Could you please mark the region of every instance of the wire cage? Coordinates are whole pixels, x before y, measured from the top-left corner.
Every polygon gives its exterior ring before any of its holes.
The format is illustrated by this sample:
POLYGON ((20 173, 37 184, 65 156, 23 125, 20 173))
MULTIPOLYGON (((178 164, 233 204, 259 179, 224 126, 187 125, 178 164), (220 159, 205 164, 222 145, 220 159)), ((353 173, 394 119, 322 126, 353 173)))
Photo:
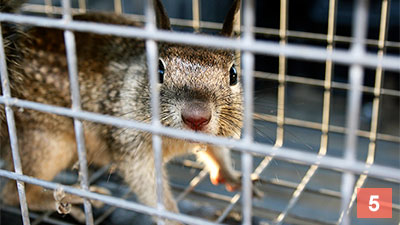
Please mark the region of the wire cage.
MULTIPOLYGON (((1 204, 0 223, 47 224, 73 224, 77 222, 53 212, 28 212, 23 183, 31 183, 53 191, 61 188, 66 192, 86 198, 84 206, 87 224, 152 224, 151 220, 141 214, 153 215, 189 224, 400 224, 400 127, 399 123, 400 79, 399 1, 336 0, 294 1, 285 0, 267 1, 244 0, 241 12, 241 24, 235 26, 240 39, 224 38, 208 34, 221 28, 221 10, 217 8, 213 14, 213 4, 228 6, 231 1, 164 1, 167 11, 186 12, 179 15, 170 14, 172 24, 176 30, 190 30, 206 32, 202 34, 190 34, 186 32, 168 32, 143 28, 129 28, 116 25, 90 24, 72 20, 70 14, 96 10, 113 10, 148 23, 152 21, 145 12, 153 10, 145 1, 74 1, 32 0, 22 6, 21 14, 0 13, 0 22, 64 29, 73 103, 72 108, 64 108, 13 98, 9 91, 3 39, 0 39, 1 73, 3 92, 0 101, 5 106, 14 162, 20 162, 13 111, 26 108, 73 118, 79 155, 81 188, 71 186, 78 176, 73 172, 64 172, 53 181, 46 181, 23 175, 21 165, 16 163, 13 173, 0 167, 0 177, 17 180, 20 202, 20 209, 1 204), (244 92, 244 126, 241 140, 234 140, 175 130, 84 111, 80 107, 79 86, 77 79, 74 31, 142 38, 153 44, 162 41, 216 48, 233 49, 240 52, 244 92), (242 171, 242 191, 232 193, 211 185, 207 179, 207 171, 190 156, 172 160, 167 167, 170 179, 181 213, 177 214, 137 203, 127 187, 121 186, 121 179, 111 173, 113 165, 100 168, 88 168, 84 152, 82 119, 122 127, 139 129, 153 133, 156 142, 163 134, 232 148, 236 168, 242 171), (392 188, 392 219, 357 219, 357 188, 392 188), (116 189, 118 194, 107 196, 88 191, 88 185, 93 183, 116 189), (92 209, 88 199, 103 201, 107 206, 100 210, 92 209), (252 199, 252 184, 266 195, 260 199, 252 199), (253 173, 261 178, 254 185, 250 179, 253 173)), ((156 106, 158 93, 152 90, 152 104, 156 106)), ((156 61, 154 50, 147 48, 146 53, 156 61)), ((160 156, 161 146, 155 144, 155 154, 160 156)), ((155 68, 156 63, 149 63, 150 71, 155 68)))

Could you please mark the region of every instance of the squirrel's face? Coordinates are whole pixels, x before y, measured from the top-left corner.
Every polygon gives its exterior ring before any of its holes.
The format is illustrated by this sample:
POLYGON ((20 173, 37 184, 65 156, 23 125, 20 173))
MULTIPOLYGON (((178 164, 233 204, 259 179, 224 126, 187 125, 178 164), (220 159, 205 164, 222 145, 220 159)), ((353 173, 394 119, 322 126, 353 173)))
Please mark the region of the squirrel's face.
POLYGON ((160 52, 159 66, 161 109, 161 121, 163 125, 176 128, 193 130, 211 134, 232 137, 239 137, 242 124, 242 91, 238 71, 234 62, 235 60, 234 53, 230 51, 174 45, 169 45, 160 52))

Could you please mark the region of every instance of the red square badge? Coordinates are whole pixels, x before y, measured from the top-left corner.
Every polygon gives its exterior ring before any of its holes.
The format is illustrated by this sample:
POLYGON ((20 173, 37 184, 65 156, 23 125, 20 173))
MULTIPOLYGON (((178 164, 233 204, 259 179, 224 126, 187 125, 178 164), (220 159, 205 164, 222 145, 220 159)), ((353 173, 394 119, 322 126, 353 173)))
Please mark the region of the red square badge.
POLYGON ((392 188, 357 188, 357 218, 392 218, 392 188))

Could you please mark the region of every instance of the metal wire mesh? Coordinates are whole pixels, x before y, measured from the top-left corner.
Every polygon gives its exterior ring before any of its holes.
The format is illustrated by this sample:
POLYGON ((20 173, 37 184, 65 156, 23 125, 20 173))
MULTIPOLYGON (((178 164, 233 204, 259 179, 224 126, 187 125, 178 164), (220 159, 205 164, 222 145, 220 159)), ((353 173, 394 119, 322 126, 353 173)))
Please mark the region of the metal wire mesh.
MULTIPOLYGON (((335 34, 337 23, 337 0, 329 0, 328 25, 326 34, 320 34, 288 30, 288 0, 280 0, 280 17, 279 29, 263 28, 255 27, 255 5, 253 0, 244 1, 242 10, 243 22, 241 39, 236 40, 206 35, 198 35, 183 33, 173 33, 156 30, 154 24, 154 10, 150 3, 146 5, 145 16, 133 15, 136 19, 145 21, 147 25, 143 28, 129 28, 115 25, 93 24, 71 20, 71 13, 87 11, 86 1, 78 1, 79 9, 71 9, 69 0, 63 0, 62 8, 53 6, 51 1, 45 1, 44 5, 26 4, 23 9, 27 11, 51 14, 58 13, 62 15, 62 19, 0 13, 0 21, 26 24, 36 26, 59 28, 64 30, 73 105, 71 109, 41 104, 14 98, 10 95, 2 36, 0 40, 1 72, 3 93, 0 97, 0 103, 5 105, 15 169, 15 173, 0 169, 0 176, 17 180, 22 216, 24 224, 38 224, 43 221, 55 224, 69 224, 58 219, 51 218, 49 213, 40 215, 36 213, 28 212, 24 190, 24 182, 39 185, 49 189, 63 188, 65 192, 85 197, 86 224, 99 224, 116 208, 123 208, 178 221, 189 224, 213 224, 222 223, 235 211, 240 213, 239 223, 248 224, 254 223, 253 217, 258 216, 264 219, 262 223, 280 224, 284 223, 297 224, 349 224, 355 221, 351 213, 355 201, 357 188, 364 186, 367 179, 374 178, 380 183, 389 183, 398 188, 400 181, 400 168, 375 164, 377 141, 392 142, 398 146, 400 139, 399 135, 379 132, 378 123, 382 108, 382 96, 389 96, 400 99, 400 91, 383 87, 383 71, 394 71, 398 77, 400 55, 385 55, 387 48, 400 49, 400 42, 387 40, 390 0, 382 0, 378 40, 367 39, 368 1, 362 0, 355 1, 352 38, 335 34), (74 31, 144 38, 146 43, 152 98, 152 115, 158 115, 158 93, 155 87, 157 79, 156 72, 157 58, 156 41, 166 41, 203 46, 233 49, 241 51, 245 110, 243 136, 241 140, 232 140, 162 127, 158 117, 152 117, 152 124, 146 124, 84 111, 80 107, 80 100, 76 61, 74 31), (153 133, 153 142, 157 173, 158 207, 152 208, 120 198, 91 193, 88 189, 90 179, 88 174, 82 124, 82 119, 122 127, 139 129, 153 133), (175 214, 164 210, 161 177, 161 134, 179 138, 185 138, 217 145, 228 146, 241 152, 241 165, 243 176, 243 191, 232 196, 209 192, 205 193, 195 189, 208 174, 199 164, 189 160, 182 160, 173 162, 200 171, 187 186, 172 185, 180 191, 178 201, 192 195, 203 201, 217 200, 222 205, 220 214, 214 221, 210 221, 182 214, 175 214), (28 177, 23 175, 19 157, 13 112, 14 107, 27 108, 74 118, 75 130, 79 156, 81 180, 81 189, 28 177), (263 208, 251 198, 252 176, 260 176, 263 172, 272 168, 271 161, 288 161, 291 165, 304 166, 304 172, 296 182, 285 180, 261 178, 260 185, 267 184, 289 189, 289 198, 285 206, 274 210, 263 208), (287 115, 287 90, 290 83, 323 88, 321 122, 292 118, 287 115), (309 217, 299 217, 297 213, 292 213, 302 197, 310 192, 340 200, 341 207, 335 220, 309 217), (271 114, 259 112, 254 108, 254 78, 277 81, 276 112, 271 114), (316 153, 285 146, 285 134, 290 126, 305 128, 319 132, 319 149, 316 153), (295 59, 323 63, 326 71, 322 80, 288 74, 288 59, 295 59), (346 125, 331 125, 334 107, 332 103, 334 90, 343 90, 348 92, 347 100, 346 125), (332 171, 343 177, 340 189, 314 188, 309 185, 319 173, 324 170, 332 171), (276 124, 276 133, 272 145, 255 141, 254 127, 257 120, 276 124), (373 94, 371 121, 369 129, 361 129, 359 123, 362 94, 373 94), (278 73, 255 71, 255 54, 274 56, 278 58, 278 73), (340 134, 345 136, 344 157, 328 155, 332 134, 340 134), (115 207, 103 216, 93 218, 90 204, 87 199, 97 199, 115 207), (349 83, 333 81, 333 69, 336 64, 344 64, 349 66, 349 83), (365 163, 356 158, 358 138, 368 138, 368 149, 365 163), (289 38, 307 39, 326 43, 323 48, 312 45, 301 45, 290 43, 289 38), (364 68, 375 70, 375 81, 373 87, 363 85, 364 68), (255 39, 255 35, 267 35, 279 38, 279 42, 255 39), (336 44, 345 42, 351 45, 348 50, 335 48, 336 44), (367 52, 367 46, 373 46, 378 48, 377 54, 367 52), (254 161, 255 168, 252 173, 254 161)), ((193 0, 193 20, 171 19, 172 24, 179 26, 193 27, 195 31, 207 28, 219 29, 221 24, 201 21, 199 1, 193 0)), ((123 1, 118 0, 114 2, 115 13, 123 13, 123 1)), ((393 202, 393 212, 400 212, 399 202, 393 202)), ((15 213, 19 211, 8 207, 5 211, 15 213)), ((395 216, 391 222, 399 223, 399 218, 395 216)), ((263 201, 269 201, 272 197, 267 194, 263 201)), ((99 170, 99 174, 107 173, 107 169, 99 170)))

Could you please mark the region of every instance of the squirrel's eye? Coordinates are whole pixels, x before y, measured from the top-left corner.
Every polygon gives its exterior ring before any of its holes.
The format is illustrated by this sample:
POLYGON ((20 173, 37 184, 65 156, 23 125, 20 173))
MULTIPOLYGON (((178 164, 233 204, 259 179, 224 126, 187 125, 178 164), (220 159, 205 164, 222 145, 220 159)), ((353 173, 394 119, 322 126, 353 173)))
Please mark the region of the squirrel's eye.
POLYGON ((158 70, 159 78, 159 82, 162 83, 163 83, 164 80, 165 66, 164 62, 160 59, 159 60, 158 70))
POLYGON ((238 81, 237 70, 236 71, 235 65, 232 65, 231 69, 230 67, 230 86, 236 85, 238 81))

